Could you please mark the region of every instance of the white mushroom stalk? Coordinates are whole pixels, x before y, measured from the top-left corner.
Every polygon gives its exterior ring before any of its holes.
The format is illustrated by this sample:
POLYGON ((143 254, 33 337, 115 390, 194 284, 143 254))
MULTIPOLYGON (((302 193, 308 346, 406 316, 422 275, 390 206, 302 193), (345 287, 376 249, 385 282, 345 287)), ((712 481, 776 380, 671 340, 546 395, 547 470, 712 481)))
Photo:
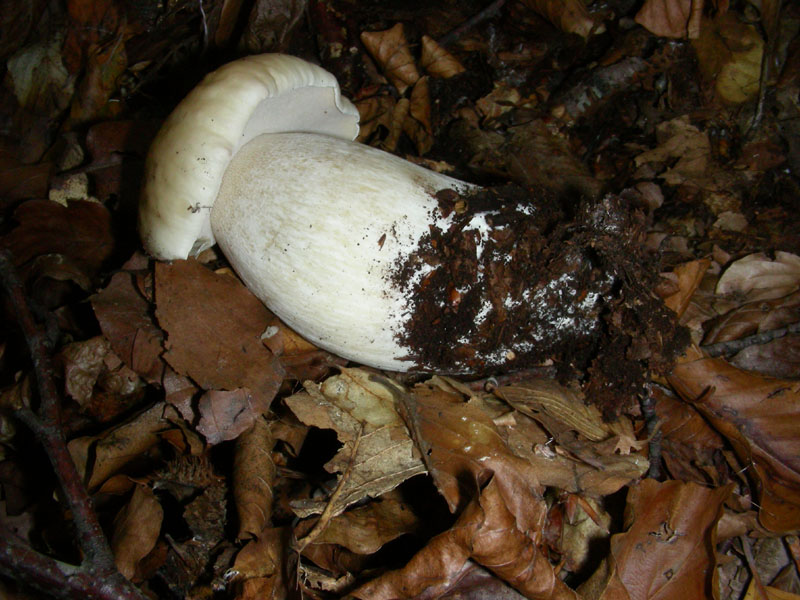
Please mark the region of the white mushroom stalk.
MULTIPOLYGON (((150 255, 163 260, 187 258, 217 243, 247 287, 287 324, 319 347, 359 363, 390 370, 441 370, 467 372, 508 363, 529 352, 538 334, 529 328, 522 337, 505 335, 491 339, 496 321, 517 306, 535 299, 546 312, 532 316, 541 323, 561 301, 543 286, 508 286, 502 298, 485 291, 494 267, 481 264, 481 254, 503 239, 503 226, 493 226, 490 209, 463 216, 449 198, 479 191, 474 186, 423 168, 395 156, 352 141, 358 133, 358 112, 341 94, 335 78, 321 68, 294 57, 272 54, 245 58, 225 66, 205 78, 170 115, 152 145, 147 159, 139 222, 143 242, 150 255), (436 237, 456 228, 467 249, 469 268, 461 283, 442 284, 441 294, 422 305, 419 298, 437 277, 455 266, 432 254, 445 251, 436 237), (413 341, 440 327, 442 351, 421 351, 413 341), (462 308, 458 327, 452 316, 462 308)), ((573 328, 593 318, 594 296, 562 315, 573 328)), ((521 207, 519 216, 530 218, 530 207, 521 207)))

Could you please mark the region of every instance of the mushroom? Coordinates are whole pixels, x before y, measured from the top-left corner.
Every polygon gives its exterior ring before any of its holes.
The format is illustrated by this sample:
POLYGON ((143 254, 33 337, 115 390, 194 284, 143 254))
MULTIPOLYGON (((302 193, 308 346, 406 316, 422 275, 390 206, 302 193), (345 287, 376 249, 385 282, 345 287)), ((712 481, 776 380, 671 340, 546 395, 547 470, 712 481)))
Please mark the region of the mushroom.
MULTIPOLYGON (((396 371, 421 370, 474 371, 508 362, 527 352, 527 347, 496 343, 476 359, 469 345, 494 333, 494 327, 476 328, 488 313, 503 312, 502 299, 486 297, 470 306, 464 331, 451 331, 443 343, 458 346, 421 355, 410 341, 410 325, 421 322, 417 296, 434 275, 450 268, 445 258, 424 259, 434 234, 451 230, 458 212, 446 198, 479 192, 478 187, 423 168, 398 157, 353 141, 358 133, 358 111, 341 93, 336 79, 320 67, 288 55, 269 54, 238 59, 210 74, 172 111, 154 141, 147 157, 139 217, 140 233, 146 250, 158 260, 185 259, 217 243, 246 286, 290 327, 321 348, 365 365, 396 371)), ((487 211, 469 216, 461 225, 473 264, 494 233, 487 211)), ((482 267, 475 267, 468 284, 448 288, 441 310, 453 312, 483 276, 482 267)), ((425 308, 426 324, 435 328, 440 321, 425 308)), ((524 290, 517 285, 513 301, 522 302, 524 290)), ((528 298, 547 301, 528 289, 528 298)), ((579 317, 594 307, 588 301, 579 317)))

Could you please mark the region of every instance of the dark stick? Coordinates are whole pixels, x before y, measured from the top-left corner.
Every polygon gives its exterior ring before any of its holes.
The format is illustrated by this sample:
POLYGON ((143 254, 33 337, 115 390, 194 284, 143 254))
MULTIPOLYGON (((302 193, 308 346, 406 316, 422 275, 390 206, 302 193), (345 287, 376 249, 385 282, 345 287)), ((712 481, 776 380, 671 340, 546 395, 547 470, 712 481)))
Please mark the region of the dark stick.
POLYGON ((658 426, 659 425, 658 416, 655 410, 655 402, 651 392, 648 388, 645 395, 642 396, 640 402, 642 412, 645 422, 646 430, 649 437, 649 463, 648 477, 658 479, 661 475, 661 451, 662 433, 658 426))
MULTIPOLYGON (((24 286, 17 275, 11 255, 7 250, 0 250, 0 281, 14 311, 18 323, 25 337, 34 367, 40 402, 38 414, 24 405, 15 409, 15 415, 29 427, 46 451, 63 493, 63 499, 73 518, 83 559, 81 566, 73 569, 99 581, 94 585, 101 594, 97 598, 143 598, 140 592, 120 574, 115 565, 113 555, 92 506, 91 500, 68 450, 61 426, 60 409, 60 396, 55 384, 55 372, 45 338, 32 316, 25 298, 24 286)), ((0 566, 7 575, 20 578, 38 588, 45 584, 50 593, 68 593, 71 586, 69 582, 76 575, 58 567, 62 563, 12 543, 8 535, 0 543, 0 566), (50 578, 63 577, 61 588, 50 586, 50 578)))
POLYGON ((711 357, 717 357, 736 353, 750 346, 765 344, 788 334, 793 334, 800 333, 800 323, 793 323, 784 327, 772 330, 762 332, 739 339, 700 346, 704 353, 711 357))
POLYGON ((437 43, 444 47, 458 40, 462 35, 475 26, 483 21, 493 17, 502 7, 507 0, 494 0, 491 4, 477 14, 466 21, 442 37, 437 43))

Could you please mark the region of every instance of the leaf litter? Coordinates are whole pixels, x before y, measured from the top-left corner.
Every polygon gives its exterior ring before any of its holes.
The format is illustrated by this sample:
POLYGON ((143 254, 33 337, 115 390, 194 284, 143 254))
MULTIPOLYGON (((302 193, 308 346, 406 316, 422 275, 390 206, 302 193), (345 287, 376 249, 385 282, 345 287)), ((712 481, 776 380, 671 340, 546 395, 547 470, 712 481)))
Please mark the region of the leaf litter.
MULTIPOLYGON (((0 43, 8 74, 0 97, 6 121, 0 153, 1 247, 10 252, 54 358, 62 406, 61 431, 110 541, 117 569, 147 596, 163 598, 444 598, 461 597, 554 598, 789 597, 800 592, 798 415, 800 234, 797 218, 797 34, 800 15, 793 5, 649 0, 640 7, 541 1, 389 6, 310 3, 307 20, 294 2, 256 2, 250 16, 238 2, 143 4, 71 0, 62 8, 42 0, 40 16, 22 5, 1 21, 20 36, 0 43), (487 197, 439 197, 455 228, 431 231, 430 244, 396 272, 398 281, 457 257, 458 268, 440 271, 412 303, 416 321, 406 334, 418 356, 448 355, 451 373, 399 375, 361 368, 314 347, 287 328, 248 292, 213 249, 196 260, 155 263, 140 253, 132 225, 144 151, 159 121, 239 36, 251 51, 283 51, 324 61, 362 112, 362 141, 490 188, 487 197), (481 217, 506 222, 506 238, 480 239, 483 261, 476 247, 476 224, 481 217), (487 273, 487 286, 472 298, 453 295, 477 269, 487 273), (499 338, 520 358, 516 371, 483 349, 499 338), (525 349, 518 342, 535 329, 539 344, 525 349), (453 376, 467 363, 482 377, 453 376), (440 322, 434 314, 443 301, 450 307, 440 322), (303 40, 317 39, 320 56, 303 40)), ((0 344, 1 520, 7 543, 79 566, 74 514, 55 510, 55 481, 23 424, 26 407, 39 402, 19 330, 5 305, 0 344)), ((19 577, 3 566, 2 589, 17 591, 45 576, 19 577)))

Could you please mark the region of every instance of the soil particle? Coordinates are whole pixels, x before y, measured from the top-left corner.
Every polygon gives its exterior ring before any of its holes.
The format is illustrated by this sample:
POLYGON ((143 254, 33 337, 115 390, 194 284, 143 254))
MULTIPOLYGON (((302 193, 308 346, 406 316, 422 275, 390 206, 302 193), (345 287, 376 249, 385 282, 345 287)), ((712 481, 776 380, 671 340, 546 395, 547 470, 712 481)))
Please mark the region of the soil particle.
POLYGON ((409 311, 402 330, 396 332, 399 343, 411 349, 409 356, 417 370, 488 375, 553 363, 563 377, 585 374, 592 370, 591 396, 610 415, 636 398, 649 370, 665 368, 685 342, 685 334, 675 325, 672 313, 650 292, 658 269, 641 248, 645 218, 621 199, 610 195, 596 203, 578 198, 559 199, 548 193, 509 185, 460 195, 450 189, 437 193, 438 214, 432 214, 430 232, 422 239, 416 251, 394 266, 389 282, 404 293, 409 311))

